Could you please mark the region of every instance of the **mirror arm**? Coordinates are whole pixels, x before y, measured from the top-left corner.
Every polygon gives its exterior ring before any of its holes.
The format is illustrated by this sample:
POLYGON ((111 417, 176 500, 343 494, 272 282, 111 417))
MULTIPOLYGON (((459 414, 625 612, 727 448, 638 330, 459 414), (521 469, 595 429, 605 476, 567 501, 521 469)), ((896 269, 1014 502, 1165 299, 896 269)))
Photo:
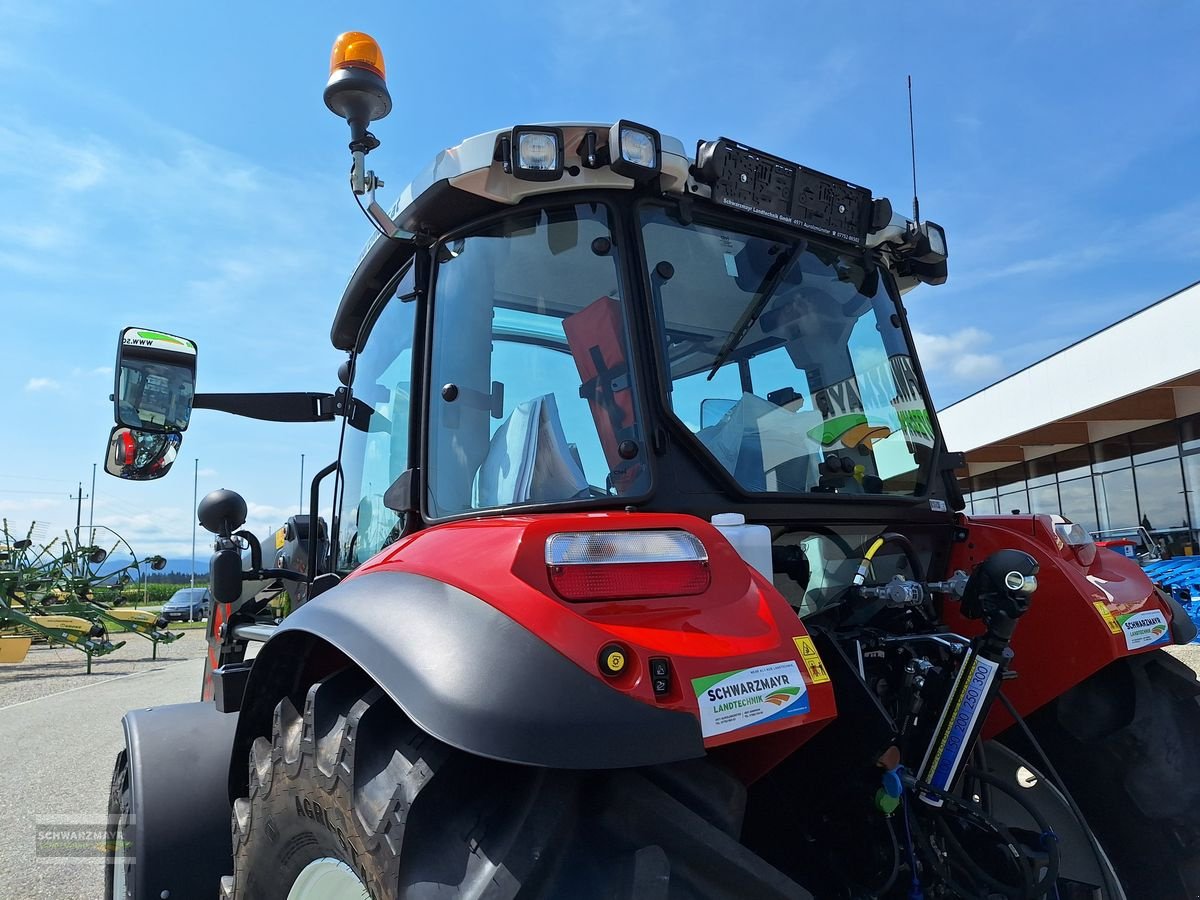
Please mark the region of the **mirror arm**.
POLYGON ((278 579, 300 582, 308 580, 304 574, 294 570, 271 568, 260 568, 243 572, 243 580, 278 579))
POLYGON ((196 393, 193 398, 193 409, 210 409, 261 420, 280 422, 312 422, 333 420, 335 413, 335 398, 333 394, 310 392, 275 392, 271 393, 196 393))

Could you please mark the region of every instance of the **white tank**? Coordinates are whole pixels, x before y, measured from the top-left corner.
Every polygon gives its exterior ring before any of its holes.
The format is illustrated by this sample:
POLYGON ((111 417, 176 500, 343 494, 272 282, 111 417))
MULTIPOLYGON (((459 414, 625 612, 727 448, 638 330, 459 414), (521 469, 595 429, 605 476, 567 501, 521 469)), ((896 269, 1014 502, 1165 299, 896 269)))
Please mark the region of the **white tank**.
POLYGON ((772 550, 770 529, 765 525, 746 524, 745 515, 738 513, 722 513, 713 516, 711 522, 725 537, 746 562, 758 570, 770 583, 773 577, 772 550))

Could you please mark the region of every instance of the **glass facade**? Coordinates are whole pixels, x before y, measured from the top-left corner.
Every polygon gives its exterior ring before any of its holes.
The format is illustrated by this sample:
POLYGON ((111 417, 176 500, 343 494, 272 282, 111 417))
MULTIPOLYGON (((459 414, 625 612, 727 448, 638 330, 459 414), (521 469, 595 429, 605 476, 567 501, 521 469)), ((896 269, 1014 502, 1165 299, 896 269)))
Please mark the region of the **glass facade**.
POLYGON ((976 515, 1044 513, 1062 515, 1101 537, 1136 537, 1136 529, 1143 528, 1171 555, 1200 553, 1200 414, 1155 426, 961 480, 968 513, 976 515))

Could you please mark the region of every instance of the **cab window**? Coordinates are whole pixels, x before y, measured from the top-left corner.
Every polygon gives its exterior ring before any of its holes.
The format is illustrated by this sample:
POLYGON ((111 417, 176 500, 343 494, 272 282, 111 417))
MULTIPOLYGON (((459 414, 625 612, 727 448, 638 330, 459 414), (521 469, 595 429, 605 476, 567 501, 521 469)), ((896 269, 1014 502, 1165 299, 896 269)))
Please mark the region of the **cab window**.
POLYGON ((343 571, 355 568, 398 538, 403 524, 401 515, 385 506, 384 494, 409 467, 409 440, 414 327, 417 302, 410 299, 415 284, 412 266, 385 295, 385 301, 370 327, 365 346, 356 361, 352 394, 372 410, 363 430, 347 425, 341 456, 345 480, 342 510, 339 522, 337 569, 343 571))

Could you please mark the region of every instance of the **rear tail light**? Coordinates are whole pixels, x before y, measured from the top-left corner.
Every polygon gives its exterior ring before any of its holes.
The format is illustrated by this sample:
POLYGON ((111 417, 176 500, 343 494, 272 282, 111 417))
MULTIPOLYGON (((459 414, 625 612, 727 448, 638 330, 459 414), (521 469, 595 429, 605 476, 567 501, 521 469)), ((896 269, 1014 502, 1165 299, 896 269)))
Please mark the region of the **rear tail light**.
POLYGON ((1056 516, 1055 521, 1055 531, 1065 546, 1071 549, 1079 563, 1085 568, 1089 567, 1095 560, 1097 552, 1096 544, 1086 530, 1080 524, 1068 522, 1056 516))
POLYGON ((700 540, 686 531, 676 530, 654 531, 597 531, 554 534, 547 539, 545 556, 552 588, 565 600, 588 601, 687 596, 703 593, 710 586, 710 576, 707 553, 700 540))

